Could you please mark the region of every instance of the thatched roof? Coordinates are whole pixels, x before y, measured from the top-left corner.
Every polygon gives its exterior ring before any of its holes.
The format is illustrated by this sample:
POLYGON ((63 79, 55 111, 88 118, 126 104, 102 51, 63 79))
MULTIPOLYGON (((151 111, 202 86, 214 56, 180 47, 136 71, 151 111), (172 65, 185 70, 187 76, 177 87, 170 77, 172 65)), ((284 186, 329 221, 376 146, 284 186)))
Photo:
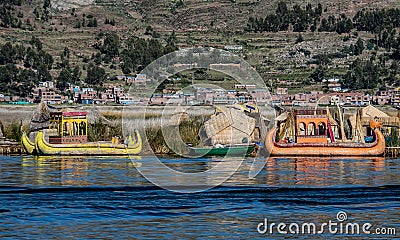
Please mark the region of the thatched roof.
POLYGON ((207 135, 207 137, 211 139, 212 144, 218 143, 229 144, 241 143, 242 139, 250 137, 254 130, 255 124, 255 119, 248 116, 241 110, 233 107, 218 107, 215 114, 204 124, 204 128, 207 135))
POLYGON ((47 128, 49 127, 50 111, 46 103, 45 102, 41 102, 38 107, 37 111, 34 114, 31 119, 30 126, 30 130, 31 132, 36 131, 47 128))
POLYGON ((87 119, 88 117, 88 122, 91 124, 100 123, 98 122, 105 124, 109 126, 113 126, 117 124, 113 122, 106 118, 102 115, 101 114, 97 109, 90 109, 88 112, 87 119))
POLYGON ((368 106, 362 109, 362 117, 368 117, 372 118, 376 117, 381 118, 390 117, 387 114, 371 105, 368 105, 368 106))
MULTIPOLYGON (((71 112, 78 111, 76 110, 78 109, 69 107, 67 108, 59 108, 49 107, 45 102, 41 102, 38 107, 37 111, 36 111, 31 119, 30 126, 30 131, 32 132, 48 128, 49 127, 50 113, 51 112, 56 111, 71 112)), ((88 122, 91 124, 99 123, 100 122, 109 126, 113 126, 117 124, 116 123, 109 120, 100 114, 98 110, 96 109, 90 109, 88 112, 87 119, 88 117, 88 122)))
POLYGON ((179 105, 175 108, 174 113, 171 118, 169 122, 170 125, 176 126, 181 124, 182 122, 187 121, 190 119, 189 115, 188 115, 183 107, 179 104, 177 104, 179 105))

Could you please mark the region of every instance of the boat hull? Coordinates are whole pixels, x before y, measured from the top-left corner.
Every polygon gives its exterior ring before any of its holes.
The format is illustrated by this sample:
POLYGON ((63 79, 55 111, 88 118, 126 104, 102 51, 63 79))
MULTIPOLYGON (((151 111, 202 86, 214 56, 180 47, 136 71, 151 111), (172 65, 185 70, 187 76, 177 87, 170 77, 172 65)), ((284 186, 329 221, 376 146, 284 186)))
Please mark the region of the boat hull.
POLYGON ((138 132, 135 132, 136 136, 136 140, 134 142, 130 136, 128 141, 128 145, 122 144, 118 144, 106 142, 96 142, 73 144, 51 144, 46 141, 43 132, 39 132, 36 137, 35 143, 37 151, 39 155, 123 155, 140 154, 142 147, 142 141, 140 136, 138 132))
POLYGON ((276 129, 272 129, 267 133, 264 144, 267 151, 273 156, 379 156, 384 154, 385 148, 385 139, 378 127, 375 131, 375 141, 371 143, 357 144, 359 143, 333 143, 323 144, 317 143, 303 144, 291 143, 287 144, 283 144, 275 142, 276 129))
POLYGON ((21 138, 21 143, 24 149, 27 154, 35 154, 36 152, 36 148, 35 143, 31 142, 26 132, 23 132, 21 138))
POLYGON ((218 148, 213 147, 211 148, 195 148, 191 147, 189 148, 190 152, 191 155, 196 156, 226 156, 224 155, 233 156, 240 156, 249 155, 254 150, 255 146, 256 145, 246 145, 244 146, 234 146, 218 148))

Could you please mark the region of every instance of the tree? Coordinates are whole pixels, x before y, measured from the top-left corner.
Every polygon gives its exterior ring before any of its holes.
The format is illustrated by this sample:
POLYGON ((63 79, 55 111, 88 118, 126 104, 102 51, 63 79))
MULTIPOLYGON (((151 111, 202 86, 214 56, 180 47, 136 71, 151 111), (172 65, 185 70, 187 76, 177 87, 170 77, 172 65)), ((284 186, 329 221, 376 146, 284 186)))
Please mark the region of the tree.
POLYGON ((356 55, 360 55, 362 54, 364 49, 365 49, 363 41, 361 38, 358 38, 358 39, 355 46, 354 53, 356 55))
POLYGON ((8 63, 14 63, 14 59, 16 55, 16 51, 15 50, 10 42, 7 42, 1 47, 0 52, 0 64, 4 65, 8 63))
POLYGON ((119 37, 116 33, 112 32, 114 33, 107 33, 104 38, 103 44, 99 47, 101 53, 106 55, 110 59, 115 57, 119 55, 119 50, 120 44, 119 37))
POLYGON ((151 35, 153 31, 153 29, 150 25, 146 27, 145 35, 151 35))
POLYGON ((42 17, 44 21, 48 21, 49 10, 48 9, 51 5, 50 0, 44 0, 43 9, 43 17, 42 17))
POLYGON ((68 69, 64 68, 63 68, 59 74, 59 77, 58 75, 56 86, 59 90, 64 91, 68 86, 68 82, 71 81, 72 77, 71 73, 68 69))
POLYGON ((79 65, 75 66, 72 72, 72 77, 71 81, 72 79, 71 83, 76 84, 80 82, 81 72, 79 66, 77 66, 79 65))
POLYGON ((276 10, 276 14, 279 16, 284 16, 288 13, 288 9, 286 3, 282 1, 281 0, 278 4, 278 6, 276 10))
POLYGON ((34 36, 33 35, 30 41, 30 44, 34 47, 39 51, 42 50, 42 43, 39 39, 34 36))
POLYGON ((98 87, 101 86, 105 82, 106 78, 106 74, 104 69, 100 67, 90 64, 87 71, 86 83, 90 85, 98 87))
MULTIPOLYGON (((94 17, 92 19, 91 17, 88 21, 87 27, 97 27, 98 25, 97 19, 94 17)), ((84 23, 81 24, 84 26, 84 23)))
POLYGON ((317 66, 319 67, 309 76, 315 81, 318 82, 322 82, 323 78, 324 80, 326 70, 325 69, 325 68, 321 66, 317 66))
POLYGON ((304 40, 303 36, 300 34, 299 34, 296 40, 296 44, 299 43, 303 42, 304 40))
POLYGON ((69 68, 70 51, 68 47, 65 47, 63 51, 60 56, 61 58, 60 67, 63 68, 69 68))
POLYGON ((122 70, 124 74, 130 74, 133 68, 133 64, 131 58, 130 58, 127 56, 126 55, 123 59, 123 63, 121 67, 122 70))

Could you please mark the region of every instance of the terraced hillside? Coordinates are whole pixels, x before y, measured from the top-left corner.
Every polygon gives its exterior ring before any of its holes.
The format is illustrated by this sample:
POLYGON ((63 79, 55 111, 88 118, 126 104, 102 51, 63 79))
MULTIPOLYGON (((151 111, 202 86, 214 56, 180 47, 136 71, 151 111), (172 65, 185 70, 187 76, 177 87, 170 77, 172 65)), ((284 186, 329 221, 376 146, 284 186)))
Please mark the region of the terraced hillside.
MULTIPOLYGON (((21 22, 20 26, 14 27, 0 27, 0 43, 9 42, 27 44, 33 35, 37 37, 43 42, 44 49, 54 56, 55 63, 61 61, 60 55, 66 47, 71 51, 70 64, 81 68, 84 76, 88 64, 99 51, 93 47, 99 40, 99 34, 106 32, 116 32, 121 40, 120 52, 132 37, 156 39, 165 45, 171 33, 175 31, 178 47, 208 46, 221 47, 231 44, 244 46, 243 56, 261 73, 266 80, 278 78, 295 82, 300 80, 299 89, 304 89, 304 84, 315 70, 315 66, 311 63, 316 55, 334 53, 357 43, 358 38, 362 38, 366 44, 368 40, 376 38, 376 33, 353 30, 350 34, 338 34, 334 32, 301 32, 302 41, 297 41, 300 33, 291 31, 269 32, 244 32, 250 18, 264 17, 276 10, 279 0, 177 0, 173 1, 167 0, 84 0, 50 1, 51 6, 45 10, 44 1, 34 0, 21 0, 22 6, 14 5, 12 12, 21 22)), ((308 2, 314 7, 320 2, 323 7, 321 18, 326 18, 330 15, 338 16, 345 13, 350 19, 360 9, 389 8, 400 7, 400 0, 334 0, 330 1, 310 0, 302 0, 285 1, 290 10, 296 4, 300 4, 304 9, 308 2)), ((345 74, 349 66, 358 58, 369 59, 371 54, 378 55, 385 53, 381 48, 368 49, 358 56, 351 55, 332 59, 327 66, 327 77, 341 76, 345 74)), ((122 73, 118 60, 101 63, 110 77, 122 73)), ((55 68, 50 71, 55 78, 61 69, 55 68)))

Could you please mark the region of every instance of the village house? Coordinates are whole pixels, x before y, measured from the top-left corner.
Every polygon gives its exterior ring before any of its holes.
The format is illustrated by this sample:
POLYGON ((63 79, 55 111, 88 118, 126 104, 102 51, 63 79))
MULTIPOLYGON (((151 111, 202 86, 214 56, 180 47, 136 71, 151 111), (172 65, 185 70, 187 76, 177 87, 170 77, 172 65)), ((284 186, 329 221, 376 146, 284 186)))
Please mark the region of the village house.
POLYGON ((90 104, 94 103, 94 99, 98 98, 97 97, 97 91, 96 91, 92 88, 82 88, 82 90, 79 96, 79 98, 78 102, 82 104, 90 104))
POLYGON ((146 74, 137 74, 135 78, 134 79, 134 83, 137 85, 146 85, 147 81, 149 81, 149 79, 148 79, 146 74))
POLYGON ((224 48, 224 50, 229 51, 229 52, 238 54, 243 52, 243 46, 239 45, 225 45, 224 48))
POLYGON ((232 68, 236 69, 240 69, 241 68, 241 64, 229 63, 218 63, 214 64, 210 64, 209 67, 210 69, 217 70, 217 71, 219 70, 234 69, 232 68))
POLYGON ((168 99, 162 96, 164 95, 160 94, 153 94, 149 101, 149 104, 161 105, 165 105, 168 101, 168 99))
POLYGON ((277 88, 276 90, 276 94, 279 95, 284 95, 288 94, 288 88, 277 88))
POLYGON ((116 76, 116 79, 122 81, 124 81, 128 84, 130 84, 134 82, 135 81, 135 77, 131 76, 116 76))
POLYGON ((391 101, 391 100, 390 96, 373 96, 373 100, 372 103, 376 105, 390 105, 391 101))
POLYGON ((234 87, 236 89, 248 89, 246 90, 252 89, 256 89, 256 85, 252 84, 247 84, 249 85, 243 84, 235 84, 234 87))
POLYGON ((175 105, 182 104, 180 105, 186 104, 185 99, 185 97, 181 94, 176 93, 172 94, 163 94, 163 97, 167 99, 168 99, 167 104, 171 104, 175 105))
POLYGON ((68 97, 61 96, 61 95, 54 92, 55 91, 50 91, 44 90, 46 91, 41 91, 40 96, 40 101, 49 104, 61 104, 67 101, 68 101, 68 97))
POLYGON ((396 107, 400 107, 400 90, 398 91, 393 91, 391 99, 391 102, 392 106, 396 107))
POLYGON ((117 98, 124 95, 125 91, 123 87, 119 86, 116 86, 112 87, 112 93, 114 97, 115 101, 116 102, 117 102, 117 98))
POLYGON ((11 97, 9 96, 5 96, 4 94, 0 94, 0 102, 7 102, 11 101, 11 97))
POLYGON ((211 88, 195 88, 194 93, 195 98, 198 103, 203 104, 208 104, 208 105, 212 104, 213 100, 213 92, 211 88))
POLYGON ((269 103, 270 101, 270 93, 265 89, 254 89, 253 91, 252 89, 251 93, 252 99, 258 103, 269 103))
POLYGON ((237 92, 236 94, 236 98, 237 102, 243 102, 241 103, 250 102, 254 102, 254 101, 251 94, 247 92, 241 91, 242 92, 237 92))
POLYGON ((112 92, 112 89, 108 89, 104 92, 99 92, 98 94, 98 98, 94 99, 95 103, 98 104, 104 104, 111 103, 115 102, 114 95, 112 92))
POLYGON ((123 94, 118 96, 116 101, 118 104, 125 105, 136 104, 140 104, 141 102, 139 98, 131 95, 129 94, 123 94))
POLYGON ((39 82, 39 86, 37 87, 41 88, 50 89, 54 89, 55 87, 53 82, 51 81, 47 81, 43 82, 39 82))
POLYGON ((197 103, 196 98, 195 100, 195 96, 193 92, 185 92, 184 94, 183 92, 184 103, 187 105, 196 105, 197 103))
POLYGON ((237 100, 236 91, 230 92, 224 89, 213 89, 213 104, 233 104, 237 102, 237 100))

